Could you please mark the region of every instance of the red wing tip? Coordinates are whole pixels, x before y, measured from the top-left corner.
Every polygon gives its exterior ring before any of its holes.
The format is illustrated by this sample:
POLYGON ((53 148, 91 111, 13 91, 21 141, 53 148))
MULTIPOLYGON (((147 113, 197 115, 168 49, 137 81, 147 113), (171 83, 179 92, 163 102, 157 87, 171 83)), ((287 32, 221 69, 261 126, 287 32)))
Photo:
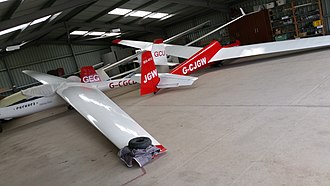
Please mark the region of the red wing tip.
POLYGON ((160 149, 160 153, 166 152, 168 150, 162 145, 156 145, 156 147, 160 149))
POLYGON ((122 41, 121 39, 116 39, 112 41, 112 43, 116 44, 120 44, 118 43, 122 41))
POLYGON ((162 44, 163 43, 163 39, 156 39, 152 42, 155 44, 162 44))

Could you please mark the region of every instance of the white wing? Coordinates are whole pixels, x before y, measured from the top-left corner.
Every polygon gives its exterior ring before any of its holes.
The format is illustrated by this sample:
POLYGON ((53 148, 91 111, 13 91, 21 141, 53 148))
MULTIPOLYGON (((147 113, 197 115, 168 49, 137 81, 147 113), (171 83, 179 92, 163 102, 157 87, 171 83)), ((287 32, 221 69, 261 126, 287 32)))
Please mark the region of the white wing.
MULTIPOLYGON (((271 54, 283 52, 294 52, 313 49, 317 48, 322 47, 330 46, 330 36, 319 36, 319 37, 291 40, 265 43, 249 45, 227 48, 223 48, 217 52, 210 62, 215 61, 237 58, 247 57, 267 54, 271 54)), ((166 45, 166 54, 187 59, 203 48, 197 47, 186 46, 170 45, 166 45)))
POLYGON ((111 141, 115 145, 120 149, 128 145, 129 140, 133 138, 142 136, 149 137, 152 141, 152 145, 160 145, 160 143, 156 140, 125 112, 98 89, 89 88, 84 86, 80 84, 67 83, 56 91, 62 98, 72 106, 84 117, 91 123, 111 141))
POLYGON ((237 58, 253 56, 261 55, 266 54, 270 54, 284 52, 291 52, 308 50, 317 48, 322 47, 330 46, 330 36, 321 36, 319 37, 307 38, 303 39, 289 40, 285 41, 273 42, 259 44, 249 45, 237 47, 228 48, 224 48, 218 51, 215 56, 210 61, 217 61, 221 60, 237 58))
MULTIPOLYGON (((160 79, 160 81, 157 86, 157 88, 171 88, 183 86, 191 86, 198 78, 199 77, 186 76, 173 74, 165 73, 159 73, 158 75, 160 79)), ((134 74, 131 78, 132 80, 136 82, 141 83, 141 74, 134 74)))

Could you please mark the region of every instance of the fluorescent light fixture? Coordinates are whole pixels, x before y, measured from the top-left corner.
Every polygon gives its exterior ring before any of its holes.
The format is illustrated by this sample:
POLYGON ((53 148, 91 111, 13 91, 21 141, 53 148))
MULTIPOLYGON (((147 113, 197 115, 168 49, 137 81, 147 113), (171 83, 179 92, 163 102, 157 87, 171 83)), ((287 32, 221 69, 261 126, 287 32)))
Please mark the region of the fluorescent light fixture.
POLYGON ((69 34, 71 35, 84 35, 89 32, 87 31, 74 31, 69 34))
POLYGON ((160 19, 160 21, 162 21, 169 18, 174 16, 176 14, 170 14, 160 19))
POLYGON ((129 12, 128 16, 139 17, 144 17, 149 14, 151 14, 151 12, 145 11, 134 11, 130 13, 129 12))
POLYGON ((45 21, 50 17, 52 16, 50 15, 43 17, 35 20, 31 22, 30 26, 31 25, 34 25, 45 21))
POLYGON ((86 35, 95 36, 100 36, 105 34, 105 32, 98 32, 94 31, 96 32, 91 32, 86 35))
POLYGON ((26 28, 29 24, 30 23, 25 23, 27 24, 24 24, 17 26, 4 30, 0 31, 0 36, 5 34, 19 30, 26 28))
POLYGON ((109 14, 120 15, 124 15, 132 11, 132 9, 117 8, 109 12, 107 13, 109 14))
POLYGON ((9 0, 0 0, 0 3, 8 1, 9 0))
POLYGON ((159 13, 155 12, 145 17, 150 18, 152 18, 159 19, 169 15, 170 14, 164 13, 159 13))

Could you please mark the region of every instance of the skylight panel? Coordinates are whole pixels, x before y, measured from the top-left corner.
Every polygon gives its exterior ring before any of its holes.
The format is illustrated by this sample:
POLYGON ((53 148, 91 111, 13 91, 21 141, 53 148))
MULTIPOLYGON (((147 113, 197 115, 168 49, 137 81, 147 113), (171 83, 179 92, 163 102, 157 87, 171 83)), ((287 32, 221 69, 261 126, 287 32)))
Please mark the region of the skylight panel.
POLYGON ((52 15, 50 18, 49 22, 50 22, 58 17, 62 12, 58 12, 58 13, 52 15))
POLYGON ((0 36, 3 35, 4 35, 8 33, 23 29, 27 27, 30 23, 27 23, 17 26, 4 30, 0 31, 0 36))
POLYGON ((27 28, 29 26, 37 24, 45 21, 52 16, 50 15, 44 17, 34 20, 34 21, 19 25, 5 30, 0 31, 0 36, 12 32, 19 30, 23 30, 27 28))
POLYGON ((175 14, 170 14, 160 19, 160 21, 162 21, 169 18, 173 17, 175 14))
POLYGON ((113 36, 121 35, 121 33, 105 33, 104 36, 112 37, 113 36))
POLYGON ((93 36, 100 36, 105 34, 105 32, 95 32, 97 31, 88 33, 88 35, 93 36))
POLYGON ((31 22, 30 26, 31 25, 34 25, 45 21, 50 17, 52 16, 50 15, 43 17, 35 20, 31 22))
POLYGON ((109 12, 107 13, 109 14, 120 15, 124 15, 132 11, 132 9, 117 8, 109 12))
POLYGON ((84 35, 89 32, 87 31, 74 31, 69 34, 71 35, 84 35))
POLYGON ((170 14, 165 13, 161 13, 155 12, 147 16, 147 18, 152 18, 159 19, 169 15, 170 14))
POLYGON ((129 16, 138 17, 144 17, 149 14, 151 14, 151 12, 147 11, 133 11, 133 12, 129 14, 129 16))

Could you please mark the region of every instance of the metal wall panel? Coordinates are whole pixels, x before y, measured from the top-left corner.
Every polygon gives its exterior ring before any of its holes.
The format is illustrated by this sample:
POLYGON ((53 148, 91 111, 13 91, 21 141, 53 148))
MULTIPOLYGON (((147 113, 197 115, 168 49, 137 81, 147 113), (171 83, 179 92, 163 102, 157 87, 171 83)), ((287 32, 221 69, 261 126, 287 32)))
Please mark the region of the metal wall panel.
POLYGON ((47 71, 59 68, 64 68, 65 74, 70 74, 78 71, 77 66, 79 67, 86 65, 93 65, 102 62, 101 56, 106 53, 111 51, 110 45, 73 45, 72 48, 76 58, 77 65, 71 49, 69 45, 64 45, 46 44, 44 45, 32 46, 28 48, 21 49, 9 55, 4 57, 0 63, 0 87, 12 88, 12 86, 9 75, 3 61, 5 61, 9 69, 12 79, 13 84, 18 88, 36 82, 36 81, 21 72, 27 69, 34 70, 46 73, 47 71))
POLYGON ((1 71, 0 74, 0 88, 10 89, 11 88, 11 84, 7 71, 1 71))
POLYGON ((14 68, 22 66, 29 64, 40 63, 54 58, 54 59, 63 57, 67 57, 71 55, 71 52, 69 46, 65 45, 41 45, 37 46, 34 46, 16 51, 15 53, 6 57, 8 68, 14 68))
POLYGON ((34 65, 24 67, 18 68, 17 68, 10 70, 10 72, 12 76, 14 85, 16 85, 16 87, 20 87, 28 84, 35 83, 36 81, 27 75, 23 73, 22 72, 22 71, 27 69, 32 70, 43 72, 43 64, 38 64, 34 65))
POLYGON ((77 53, 90 51, 101 50, 106 49, 110 50, 110 42, 109 45, 73 45, 72 47, 74 52, 77 53))
POLYGON ((109 49, 105 49, 101 50, 93 52, 81 54, 76 55, 76 57, 78 65, 79 68, 83 66, 87 66, 94 65, 98 63, 102 62, 102 55, 110 51, 109 49))
POLYGON ((53 70, 59 68, 63 68, 65 73, 66 74, 70 74, 78 71, 73 57, 67 57, 69 58, 64 58, 55 60, 47 61, 49 62, 42 63, 43 67, 43 72, 48 72, 46 71, 53 70))

